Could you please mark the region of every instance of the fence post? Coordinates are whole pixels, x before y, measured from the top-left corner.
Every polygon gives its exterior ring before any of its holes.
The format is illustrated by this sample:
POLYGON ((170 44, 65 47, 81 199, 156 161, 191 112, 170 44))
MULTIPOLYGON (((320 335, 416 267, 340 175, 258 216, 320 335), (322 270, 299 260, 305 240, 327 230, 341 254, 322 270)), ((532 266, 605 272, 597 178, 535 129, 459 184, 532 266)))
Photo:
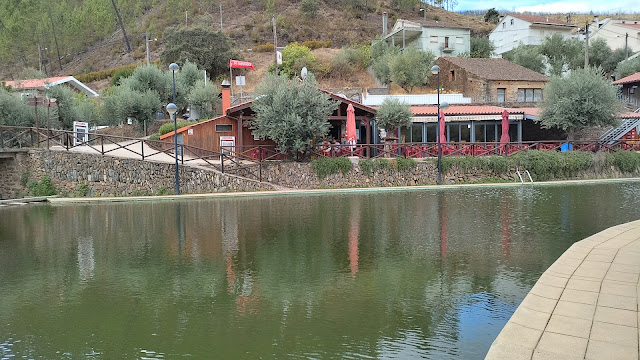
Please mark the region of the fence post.
POLYGON ((262 182, 262 162, 260 159, 259 164, 259 181, 262 182))
POLYGON ((104 135, 102 135, 100 136, 101 144, 101 155, 104 155, 104 135))
POLYGON ((225 157, 224 153, 221 152, 220 154, 221 166, 221 172, 224 173, 224 155, 225 157))
POLYGON ((141 152, 142 160, 144 160, 144 144, 145 140, 141 140, 141 152))
POLYGON ((180 151, 181 163, 183 166, 184 162, 184 145, 180 145, 180 151))

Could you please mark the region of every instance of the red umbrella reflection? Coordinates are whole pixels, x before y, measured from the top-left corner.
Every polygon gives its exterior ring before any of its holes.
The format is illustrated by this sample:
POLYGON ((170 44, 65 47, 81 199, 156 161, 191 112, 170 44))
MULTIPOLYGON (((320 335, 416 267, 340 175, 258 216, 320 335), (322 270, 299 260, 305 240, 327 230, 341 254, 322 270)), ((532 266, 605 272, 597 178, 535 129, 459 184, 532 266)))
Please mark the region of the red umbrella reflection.
POLYGON ((348 232, 349 241, 348 246, 349 252, 350 272, 355 276, 359 269, 358 263, 359 261, 359 205, 356 205, 351 213, 349 233, 348 232))

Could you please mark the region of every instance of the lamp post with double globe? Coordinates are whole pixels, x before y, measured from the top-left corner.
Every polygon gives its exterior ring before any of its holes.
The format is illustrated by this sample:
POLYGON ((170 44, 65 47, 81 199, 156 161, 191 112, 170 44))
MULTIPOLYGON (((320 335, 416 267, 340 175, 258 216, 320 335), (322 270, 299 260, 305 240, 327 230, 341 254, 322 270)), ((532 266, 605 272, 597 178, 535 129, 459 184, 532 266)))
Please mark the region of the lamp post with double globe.
POLYGON ((180 194, 179 189, 178 161, 177 135, 177 106, 175 105, 176 101, 175 75, 175 71, 179 69, 179 67, 176 63, 172 63, 169 65, 169 69, 172 70, 173 88, 173 103, 167 105, 167 110, 171 116, 173 114, 174 122, 174 145, 175 167, 175 194, 178 195, 180 194), (171 110, 169 109, 171 105, 171 110))

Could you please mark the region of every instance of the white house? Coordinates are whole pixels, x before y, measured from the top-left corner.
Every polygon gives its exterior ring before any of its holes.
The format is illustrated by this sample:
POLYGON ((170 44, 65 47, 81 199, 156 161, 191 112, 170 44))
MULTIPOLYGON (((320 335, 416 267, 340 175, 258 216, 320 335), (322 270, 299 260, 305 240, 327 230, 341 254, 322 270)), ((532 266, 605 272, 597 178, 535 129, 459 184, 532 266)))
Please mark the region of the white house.
POLYGON ((527 45, 540 45, 544 40, 547 37, 557 33, 561 35, 565 38, 571 38, 577 26, 569 23, 546 16, 539 16, 515 14, 511 14, 504 17, 493 31, 490 33, 489 38, 493 43, 496 48, 494 52, 496 56, 498 56, 517 47, 521 43, 527 45))
POLYGON ((403 49, 410 45, 416 45, 423 51, 430 50, 436 57, 449 56, 454 57, 466 52, 470 52, 470 29, 466 27, 434 21, 411 21, 402 19, 398 19, 389 33, 382 39, 388 42, 403 49))
POLYGON ((592 40, 600 38, 604 39, 612 50, 621 48, 624 49, 628 49, 629 56, 634 53, 640 51, 640 21, 636 20, 625 20, 623 19, 615 20, 608 18, 598 22, 594 22, 590 27, 590 39, 592 40))

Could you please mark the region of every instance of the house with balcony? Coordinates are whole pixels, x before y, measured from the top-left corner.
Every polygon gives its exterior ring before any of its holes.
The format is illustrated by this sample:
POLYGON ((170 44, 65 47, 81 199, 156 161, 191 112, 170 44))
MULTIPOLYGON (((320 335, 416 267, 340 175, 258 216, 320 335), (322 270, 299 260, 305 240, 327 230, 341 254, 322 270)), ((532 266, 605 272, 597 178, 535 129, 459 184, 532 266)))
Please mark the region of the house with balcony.
POLYGON ((393 45, 403 49, 409 46, 415 46, 424 51, 431 51, 436 57, 449 56, 454 57, 464 53, 470 53, 470 29, 462 26, 435 21, 411 21, 402 19, 398 19, 389 33, 383 37, 383 40, 393 45))
POLYGON ((543 90, 549 80, 549 77, 501 58, 477 58, 443 57, 438 59, 437 63, 440 67, 440 81, 441 87, 445 92, 456 93, 461 93, 466 97, 471 98, 473 103, 495 103, 504 104, 508 103, 514 106, 520 107, 538 102, 543 99, 543 90))
POLYGON ((559 34, 564 38, 571 38, 578 27, 565 21, 555 19, 548 16, 539 16, 519 14, 510 14, 503 18, 489 35, 489 38, 493 43, 495 47, 494 55, 500 57, 504 53, 514 49, 520 44, 531 45, 540 45, 546 37, 552 36, 554 34, 559 34))
POLYGON ((600 38, 605 40, 611 49, 626 49, 629 55, 634 53, 640 51, 640 20, 612 19, 608 18, 601 21, 595 22, 590 27, 590 40, 594 40, 600 38))

